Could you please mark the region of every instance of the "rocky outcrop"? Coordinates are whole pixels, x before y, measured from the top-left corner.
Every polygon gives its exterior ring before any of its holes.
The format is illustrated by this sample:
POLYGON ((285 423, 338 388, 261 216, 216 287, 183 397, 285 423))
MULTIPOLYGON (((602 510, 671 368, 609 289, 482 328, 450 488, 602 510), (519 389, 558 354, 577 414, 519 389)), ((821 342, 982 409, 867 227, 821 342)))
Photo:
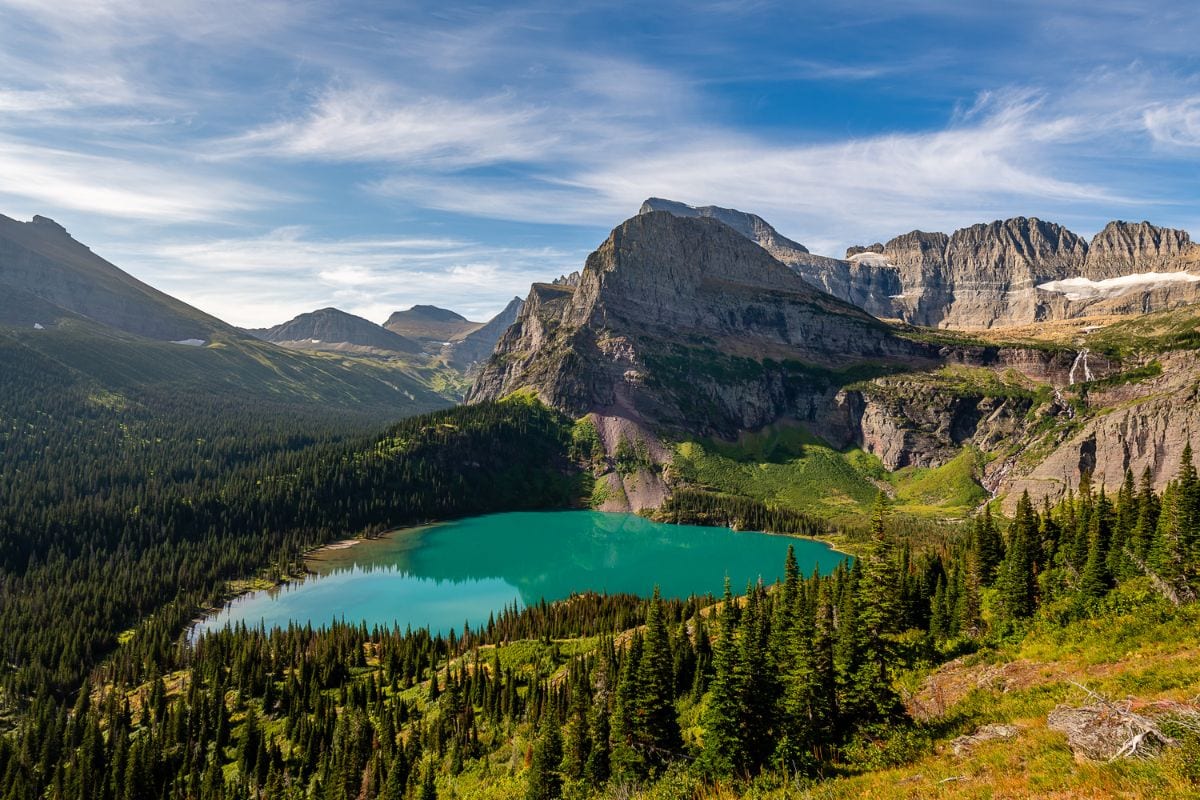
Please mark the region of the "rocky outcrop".
MULTIPOLYGON (((1157 489, 1162 489, 1175 474, 1185 446, 1190 443, 1195 451, 1200 449, 1200 356, 1189 350, 1160 356, 1162 374, 1145 381, 1088 393, 1087 406, 1099 412, 1085 416, 1075 425, 1055 428, 1027 442, 997 485, 998 493, 1006 495, 1008 510, 1025 490, 1035 499, 1056 499, 1079 484, 1081 471, 1091 474, 1094 486, 1104 486, 1111 492, 1118 490, 1127 469, 1139 478, 1147 467, 1157 489)), ((1002 462, 989 465, 992 470, 1002 469, 1002 462)))
POLYGON ((326 308, 303 314, 277 326, 250 332, 259 338, 279 344, 307 349, 363 349, 412 354, 421 352, 422 347, 420 343, 399 335, 363 318, 332 308, 326 308))
POLYGON ((664 211, 678 217, 715 219, 727 225, 746 238, 757 243, 779 261, 790 267, 807 283, 839 299, 857 306, 878 317, 885 318, 891 316, 890 296, 902 290, 897 271, 886 264, 873 261, 840 260, 810 253, 805 246, 783 236, 759 216, 741 211, 713 206, 693 207, 674 201, 651 198, 643 203, 639 214, 664 211))

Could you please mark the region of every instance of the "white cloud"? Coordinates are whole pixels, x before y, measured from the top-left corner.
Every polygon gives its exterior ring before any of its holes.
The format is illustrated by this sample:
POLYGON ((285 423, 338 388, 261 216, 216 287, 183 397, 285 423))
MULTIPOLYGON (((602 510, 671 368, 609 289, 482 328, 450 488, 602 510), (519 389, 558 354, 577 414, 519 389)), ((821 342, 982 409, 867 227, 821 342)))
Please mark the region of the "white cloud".
POLYGON ((419 198, 426 206, 481 216, 546 222, 611 224, 633 213, 644 198, 653 194, 692 203, 728 205, 759 213, 804 241, 851 243, 864 235, 864 229, 898 233, 910 228, 975 223, 978 213, 1019 213, 1033 203, 1124 203, 1128 200, 1097 184, 1063 177, 1051 157, 1056 146, 1078 140, 1084 122, 1067 116, 1045 116, 1038 97, 1018 92, 985 97, 948 129, 927 133, 881 135, 831 143, 803 144, 772 142, 710 128, 694 131, 690 138, 649 148, 623 147, 620 140, 597 152, 604 155, 578 164, 562 178, 459 179, 451 175, 394 178, 377 183, 376 190, 390 196, 419 198))
POLYGON ((431 166, 454 168, 508 161, 522 161, 537 158, 553 145, 553 137, 535 123, 541 114, 536 109, 516 107, 511 98, 499 97, 468 103, 442 98, 399 100, 388 89, 377 85, 324 91, 304 118, 265 126, 217 145, 217 153, 226 156, 264 155, 339 161, 397 161, 408 167, 431 166))
POLYGON ((154 223, 218 221, 237 211, 286 200, 283 195, 236 180, 202 174, 185 168, 148 163, 134 155, 102 156, 37 145, 13 139, 0 138, 0 197, 38 203, 44 209, 66 209, 154 223))
POLYGON ((1146 129, 1156 142, 1173 146, 1190 147, 1200 146, 1200 97, 1190 97, 1172 104, 1158 104, 1144 111, 1143 118, 1146 129))
POLYGON ((577 267, 585 254, 546 248, 495 247, 458 239, 400 238, 329 240, 314 238, 304 228, 286 227, 258 237, 179 241, 148 244, 131 243, 105 246, 106 254, 150 283, 231 323, 253 328, 272 325, 308 311, 333 304, 344 310, 381 323, 390 313, 422 302, 448 307, 473 319, 486 320, 499 311, 514 295, 525 296, 531 282, 548 280, 577 267))

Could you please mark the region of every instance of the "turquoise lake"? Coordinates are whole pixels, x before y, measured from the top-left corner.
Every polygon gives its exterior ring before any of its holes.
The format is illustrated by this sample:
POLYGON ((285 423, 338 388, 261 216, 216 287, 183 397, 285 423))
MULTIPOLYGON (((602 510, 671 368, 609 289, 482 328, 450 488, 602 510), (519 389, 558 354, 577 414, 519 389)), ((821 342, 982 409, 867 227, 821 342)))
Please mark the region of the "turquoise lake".
POLYGON ((657 584, 666 598, 721 593, 727 575, 738 593, 758 577, 769 584, 782 574, 788 545, 794 546, 802 572, 830 571, 846 557, 817 541, 721 528, 666 525, 633 515, 582 511, 556 511, 495 514, 405 530, 339 550, 322 550, 307 561, 313 576, 277 588, 243 595, 198 625, 196 632, 244 622, 248 626, 284 627, 291 622, 320 626, 336 620, 429 629, 437 633, 486 623, 489 614, 515 605, 522 607, 587 591, 649 595, 657 584))

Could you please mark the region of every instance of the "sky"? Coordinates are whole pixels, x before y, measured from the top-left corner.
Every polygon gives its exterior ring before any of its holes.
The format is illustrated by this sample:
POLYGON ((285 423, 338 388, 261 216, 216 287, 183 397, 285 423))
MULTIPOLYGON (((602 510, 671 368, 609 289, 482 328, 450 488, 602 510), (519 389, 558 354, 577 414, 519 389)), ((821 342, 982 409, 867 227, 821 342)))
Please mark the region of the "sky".
POLYGON ((1186 3, 1133 0, 971 2, 967 0, 845 0, 835 3, 757 1, 434 3, 247 0, 0 0, 0 212, 11 217, 51 216, 92 249, 141 279, 237 325, 263 327, 330 304, 376 321, 416 303, 432 303, 484 320, 535 282, 570 272, 650 195, 759 213, 785 235, 829 256, 914 229, 943 230, 1019 215, 1051 219, 1089 236, 1111 219, 1143 220, 1200 231, 1200 18, 1186 3))

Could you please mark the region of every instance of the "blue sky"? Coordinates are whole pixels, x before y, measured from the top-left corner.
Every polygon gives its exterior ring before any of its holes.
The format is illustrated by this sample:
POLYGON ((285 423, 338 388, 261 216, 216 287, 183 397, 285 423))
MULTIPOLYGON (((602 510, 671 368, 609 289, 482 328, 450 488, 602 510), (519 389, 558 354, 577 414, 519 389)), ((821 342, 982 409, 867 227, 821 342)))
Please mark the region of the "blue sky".
POLYGON ((146 281, 239 325, 266 325, 329 304, 378 320, 413 303, 435 303, 483 319, 530 284, 571 270, 649 195, 758 212, 785 234, 826 255, 917 228, 937 231, 1014 215, 1040 216, 1090 235, 1110 219, 1144 219, 1200 232, 1200 23, 1188 3, 1113 0, 982 3, 940 1, 561 3, 488 4, 242 0, 79 1, 0 0, 0 213, 26 220, 35 213, 52 216, 93 249, 146 281))

